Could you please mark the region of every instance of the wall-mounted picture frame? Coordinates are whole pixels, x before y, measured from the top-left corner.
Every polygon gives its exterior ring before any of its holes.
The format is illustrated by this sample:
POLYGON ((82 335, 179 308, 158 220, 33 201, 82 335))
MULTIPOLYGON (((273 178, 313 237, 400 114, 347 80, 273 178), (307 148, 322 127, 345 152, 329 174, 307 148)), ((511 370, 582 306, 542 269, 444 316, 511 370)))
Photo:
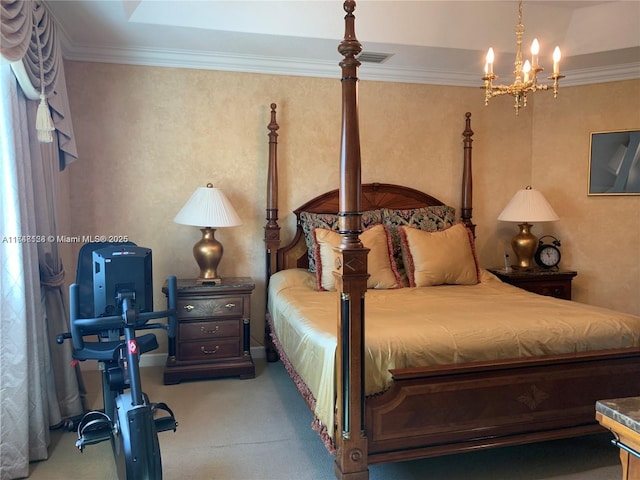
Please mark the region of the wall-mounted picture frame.
POLYGON ((590 157, 588 195, 640 195, 640 130, 622 130, 620 131, 592 132, 590 142, 590 157))

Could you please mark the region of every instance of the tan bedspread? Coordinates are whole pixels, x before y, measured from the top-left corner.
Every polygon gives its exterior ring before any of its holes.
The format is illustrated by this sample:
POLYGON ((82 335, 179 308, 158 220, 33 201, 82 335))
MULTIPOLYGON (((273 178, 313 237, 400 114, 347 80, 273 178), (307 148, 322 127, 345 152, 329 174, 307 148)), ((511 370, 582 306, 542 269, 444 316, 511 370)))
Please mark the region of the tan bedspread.
MULTIPOLYGON (((480 284, 469 286, 441 286, 367 291, 365 299, 365 393, 369 395, 387 390, 391 382, 389 369, 476 361, 627 347, 639 345, 640 317, 569 301, 540 296, 503 283, 491 273, 483 270, 480 284)), ((315 275, 303 270, 292 269, 276 273, 270 278, 268 307, 276 335, 294 369, 303 380, 316 399, 315 415, 326 427, 329 434, 333 433, 333 414, 335 394, 334 373, 338 303, 337 292, 317 292, 315 275)))

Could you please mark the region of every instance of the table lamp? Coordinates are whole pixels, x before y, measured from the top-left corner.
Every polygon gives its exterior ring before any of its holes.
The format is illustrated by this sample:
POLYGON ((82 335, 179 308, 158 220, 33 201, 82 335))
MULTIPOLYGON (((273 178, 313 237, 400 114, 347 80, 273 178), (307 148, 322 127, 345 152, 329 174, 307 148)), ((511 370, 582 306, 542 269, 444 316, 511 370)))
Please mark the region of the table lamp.
POLYGON ((504 209, 497 219, 501 221, 514 222, 519 223, 520 231, 511 241, 511 245, 517 260, 516 268, 527 269, 532 267, 533 263, 533 257, 537 248, 538 240, 531 232, 532 225, 528 222, 548 222, 560 220, 558 216, 543 196, 541 192, 529 186, 518 191, 504 209))
POLYGON ((199 187, 192 195, 173 220, 179 224, 201 227, 202 237, 193 247, 193 255, 200 269, 200 275, 195 283, 220 283, 221 280, 217 273, 217 269, 223 254, 223 246, 214 236, 216 228, 236 226, 243 224, 229 201, 221 190, 208 183, 206 187, 199 187))

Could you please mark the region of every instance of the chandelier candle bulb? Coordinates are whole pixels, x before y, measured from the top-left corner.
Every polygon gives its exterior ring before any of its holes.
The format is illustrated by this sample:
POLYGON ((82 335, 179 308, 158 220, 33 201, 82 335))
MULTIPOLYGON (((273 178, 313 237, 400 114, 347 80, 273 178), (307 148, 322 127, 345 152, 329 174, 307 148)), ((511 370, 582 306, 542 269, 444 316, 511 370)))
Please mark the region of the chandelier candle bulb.
POLYGON ((532 59, 531 61, 532 67, 535 71, 538 67, 539 43, 537 39, 538 38, 535 38, 532 43, 531 48, 532 59))
POLYGON ((487 74, 492 75, 493 73, 494 52, 493 48, 489 48, 486 58, 486 70, 487 74))
POLYGON ((531 66, 528 60, 526 60, 523 67, 524 79, 524 83, 527 83, 529 80, 529 73, 531 69, 531 66))
POLYGON ((559 62, 561 58, 561 52, 558 46, 555 47, 553 54, 553 71, 554 75, 560 74, 559 73, 559 62))

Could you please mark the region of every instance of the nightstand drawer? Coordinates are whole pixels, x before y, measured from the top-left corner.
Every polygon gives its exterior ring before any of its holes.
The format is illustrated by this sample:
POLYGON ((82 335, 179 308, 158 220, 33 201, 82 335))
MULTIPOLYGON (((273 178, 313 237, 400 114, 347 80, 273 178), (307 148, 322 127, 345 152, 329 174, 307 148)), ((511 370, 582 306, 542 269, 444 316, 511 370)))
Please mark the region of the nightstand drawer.
POLYGON ((240 296, 224 296, 226 297, 205 298, 207 299, 195 298, 186 298, 177 300, 177 310, 178 316, 182 319, 216 317, 242 317, 244 309, 244 297, 240 296))
POLYGON ((241 355, 240 342, 239 338, 229 338, 225 339, 198 342, 181 342, 178 348, 181 361, 208 361, 228 357, 237 357, 241 355))
POLYGON ((529 291, 542 295, 565 299, 571 299, 571 286, 570 282, 549 282, 545 284, 535 284, 531 282, 526 283, 522 283, 521 287, 529 291))
POLYGON ((220 321, 210 321, 188 322, 179 324, 179 337, 180 341, 194 340, 223 337, 240 337, 240 320, 222 320, 220 321))

